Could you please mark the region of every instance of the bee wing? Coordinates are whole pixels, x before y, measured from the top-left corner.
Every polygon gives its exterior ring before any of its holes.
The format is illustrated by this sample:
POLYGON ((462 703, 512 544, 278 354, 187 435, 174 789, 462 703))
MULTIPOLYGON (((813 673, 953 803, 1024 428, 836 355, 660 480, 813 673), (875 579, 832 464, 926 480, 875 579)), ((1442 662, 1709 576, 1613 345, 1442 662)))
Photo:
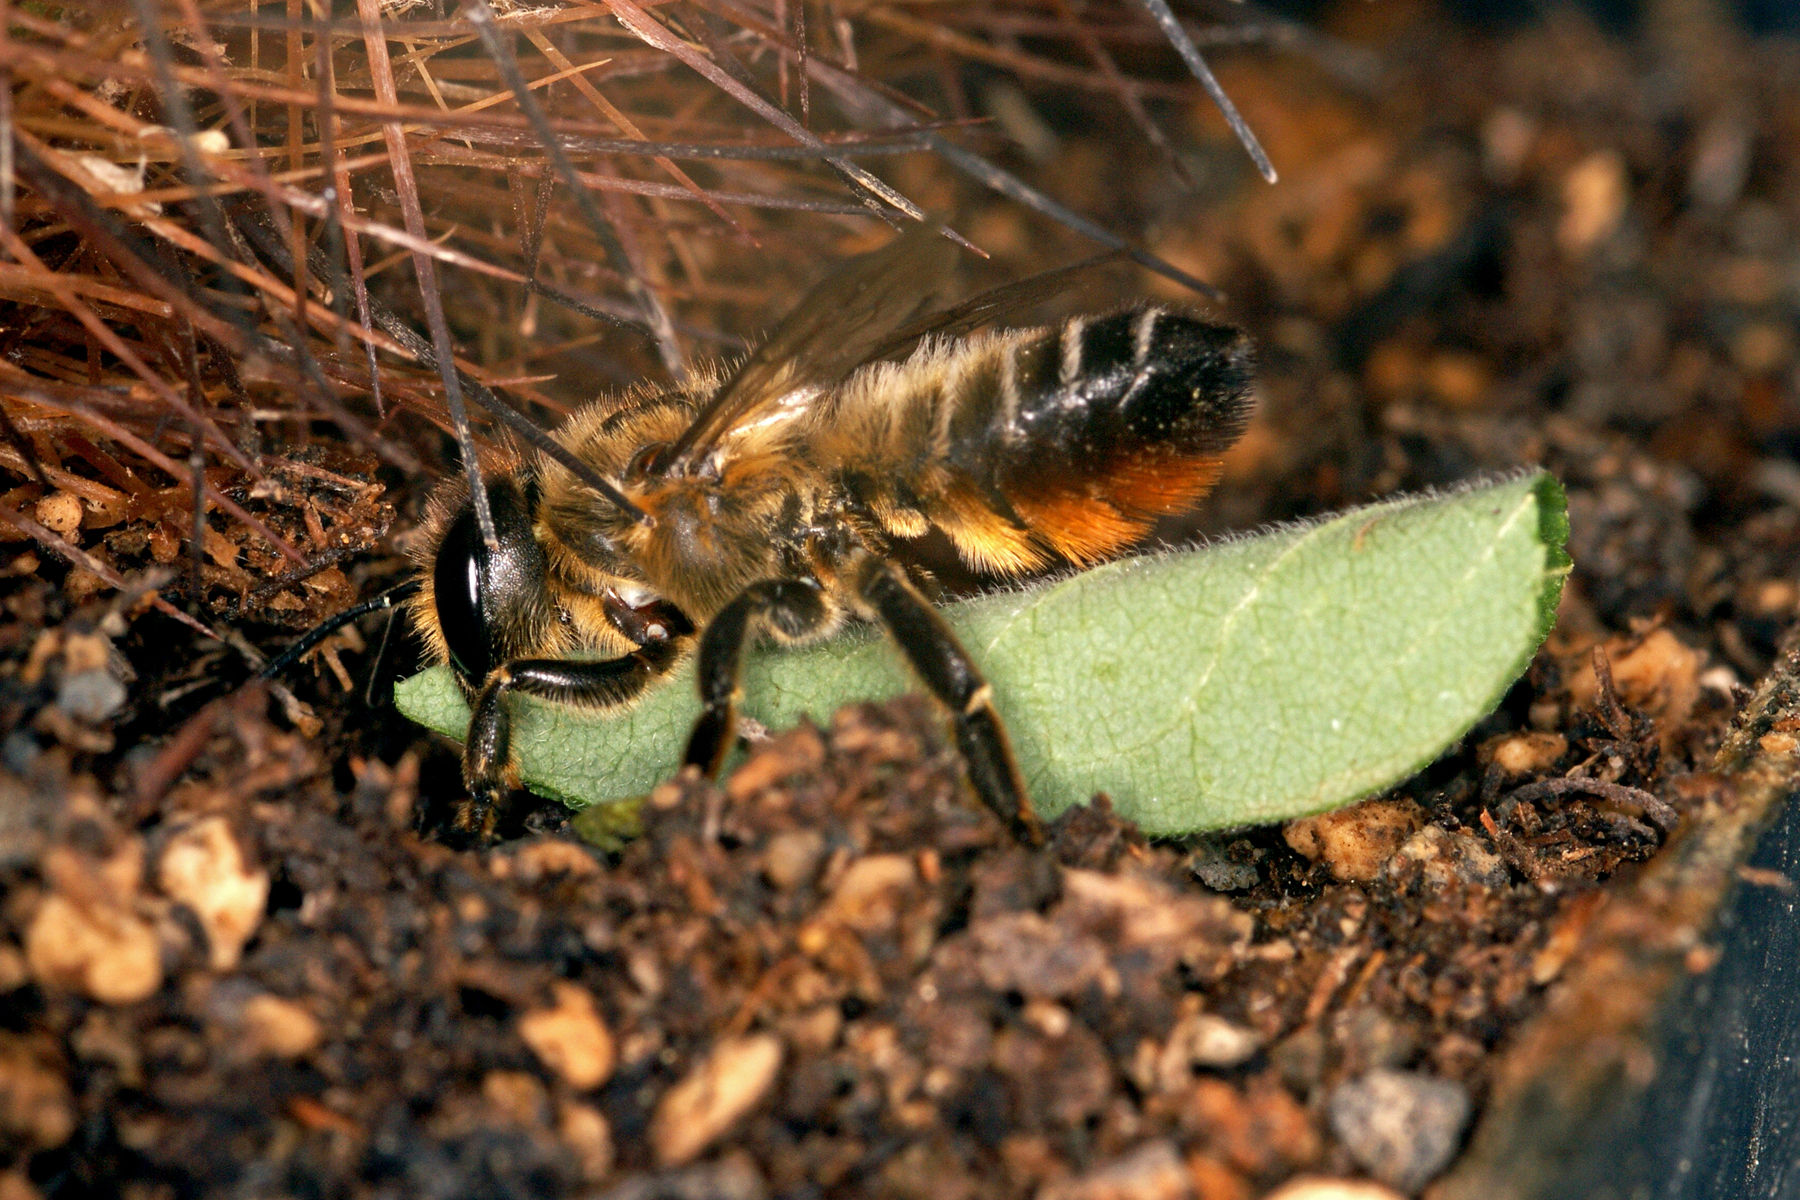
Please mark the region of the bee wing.
POLYGON ((881 353, 944 290, 954 273, 957 249, 931 225, 920 223, 877 251, 857 257, 815 286, 779 324, 768 339, 749 356, 701 410, 664 459, 668 469, 701 457, 726 433, 768 406, 805 404, 881 353))
POLYGON ((1006 284, 969 298, 951 307, 928 314, 898 329, 869 355, 870 361, 898 355, 926 336, 958 337, 1037 305, 1078 285, 1089 272, 1128 261, 1129 257, 1124 251, 1111 251, 1061 268, 1057 268, 1006 284))

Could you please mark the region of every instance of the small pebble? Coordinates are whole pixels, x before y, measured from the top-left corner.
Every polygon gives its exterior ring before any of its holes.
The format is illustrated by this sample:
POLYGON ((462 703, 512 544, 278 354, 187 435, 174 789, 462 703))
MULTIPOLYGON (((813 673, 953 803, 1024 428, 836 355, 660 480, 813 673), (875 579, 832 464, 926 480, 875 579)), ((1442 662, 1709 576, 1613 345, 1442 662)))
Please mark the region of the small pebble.
POLYGON ((1190 1177, 1173 1144, 1168 1139, 1159 1139, 1144 1144, 1077 1177, 1050 1185, 1039 1193, 1039 1200, 1185 1200, 1193 1195, 1190 1177))
POLYGON ((242 1023, 248 1047, 254 1054, 285 1059, 294 1059, 308 1054, 319 1045, 322 1033, 318 1020, 301 1003, 266 993, 252 996, 243 1006, 242 1023))
POLYGON ((1403 1192, 1417 1192, 1447 1166, 1457 1149, 1471 1110, 1469 1095, 1462 1085, 1415 1072, 1378 1069, 1339 1085, 1331 1094, 1327 1113, 1334 1134, 1356 1162, 1377 1179, 1403 1192))
POLYGON ((591 1181, 601 1180, 612 1170, 615 1155, 610 1126, 605 1116, 596 1108, 588 1104, 569 1102, 560 1107, 557 1128, 559 1138, 574 1153, 582 1177, 591 1181))
POLYGON ((128 697, 124 684, 102 669, 89 669, 66 677, 59 683, 56 699, 57 706, 70 716, 90 724, 102 724, 124 706, 128 697))
POLYGON ((1754 154, 1756 137, 1754 128, 1736 112, 1715 115, 1694 134, 1687 181, 1687 192, 1690 199, 1700 206, 1717 210, 1727 209, 1738 201, 1748 177, 1754 154))
POLYGON ((1767 756, 1776 757, 1794 754, 1800 747, 1800 740, 1792 734, 1781 732, 1773 732, 1758 738, 1759 749, 1767 756))
POLYGON ((1513 777, 1550 770, 1567 750, 1567 741, 1561 734, 1545 731, 1522 731, 1497 737, 1481 747, 1479 755, 1513 777))
POLYGON ((770 838, 763 852, 761 864, 763 874, 772 886, 785 891, 796 888, 809 879, 816 869, 824 851, 824 838, 816 829, 798 829, 780 832, 770 838))
POLYGON ((997 992, 1016 992, 1028 998, 1053 999, 1073 995, 1098 981, 1109 963, 1106 946, 1097 938, 1074 934, 1035 912, 1020 912, 989 918, 972 925, 969 931, 975 969, 984 984, 997 992))
POLYGON ((1490 373, 1480 358, 1468 353, 1442 353, 1433 357, 1426 367, 1425 376, 1428 389, 1435 400, 1449 407, 1465 410, 1472 409, 1484 400, 1492 384, 1490 373))
POLYGON ((657 1105, 648 1133, 656 1161, 665 1167, 690 1162, 759 1104, 774 1082, 782 1059, 782 1044, 771 1035, 764 1034, 720 1041, 705 1060, 668 1090, 657 1105))
POLYGON ((67 1083, 62 1076, 63 1064, 44 1045, 21 1035, 0 1032, 0 1138, 17 1150, 47 1149, 62 1145, 73 1135, 78 1124, 78 1115, 67 1083))
POLYGON ((1416 865, 1427 888, 1434 892, 1440 892, 1457 881, 1472 886, 1489 889, 1505 888, 1510 879, 1510 873, 1503 859, 1478 838, 1466 831, 1450 832, 1436 826, 1427 826, 1407 840, 1389 861, 1385 868, 1389 878, 1399 878, 1402 871, 1416 865))
POLYGON ((60 491, 44 496, 34 505, 34 514, 38 522, 58 535, 67 538, 78 530, 82 519, 82 507, 78 498, 71 493, 60 491))
POLYGON ((1371 882, 1377 878, 1385 864, 1422 823, 1422 813, 1413 802, 1377 798, 1343 810, 1289 822, 1282 833, 1289 846, 1304 857, 1324 863, 1336 879, 1351 882, 1371 882))
POLYGON ((918 882, 917 868, 909 856, 898 854, 876 854, 863 857, 851 863, 837 880, 831 897, 823 912, 826 919, 858 931, 873 932, 890 927, 900 914, 904 897, 918 882))
POLYGON ((170 840, 160 859, 158 881, 164 894, 193 910, 208 938, 210 964, 214 970, 230 970, 238 965, 244 945, 254 934, 266 910, 270 881, 268 873, 248 865, 236 838, 224 818, 213 815, 178 833, 170 840))
POLYGON ((60 894, 52 894, 42 902, 26 931, 26 957, 35 978, 47 985, 81 992, 103 1004, 121 1004, 141 1000, 155 993, 162 984, 161 954, 154 928, 126 907, 105 904, 81 905, 60 894))
POLYGON ((1605 150, 1593 153, 1572 168, 1563 181, 1563 215, 1557 229, 1557 241, 1570 253, 1584 253, 1614 230, 1624 213, 1629 199, 1629 182, 1624 161, 1616 151, 1605 150))
POLYGON ((554 1005, 531 1010, 519 1018, 520 1037, 546 1066, 578 1090, 594 1089, 610 1077, 616 1061, 615 1042, 597 1010, 590 992, 566 981, 553 984, 554 1005))
POLYGON ((1539 134, 1538 126, 1532 119, 1516 108, 1498 107, 1489 116, 1481 130, 1485 165, 1489 174, 1500 181, 1510 182, 1522 168, 1539 134))
POLYGON ((1229 1068, 1245 1062, 1261 1048, 1262 1039, 1256 1032, 1211 1013, 1193 1013, 1179 1022, 1171 1032, 1157 1063, 1158 1082, 1163 1089, 1171 1092, 1191 1082, 1194 1068, 1229 1068))
POLYGON ((493 1112, 506 1122, 523 1127, 535 1127, 543 1124, 547 1111, 548 1099, 545 1087, 534 1075, 524 1071, 494 1070, 484 1075, 481 1085, 483 1098, 493 1112))
POLYGON ((1793 334, 1783 325, 1774 323, 1754 323, 1746 326, 1732 338, 1730 349, 1735 363, 1740 369, 1753 374, 1773 373, 1787 365, 1794 356, 1793 334))
POLYGON ((23 1172, 9 1170, 0 1173, 0 1200, 42 1200, 42 1193, 34 1186, 23 1172))
POLYGON ((1255 887, 1260 878, 1255 863, 1234 861, 1229 855, 1225 845, 1217 838, 1202 838, 1195 846, 1187 862, 1188 868, 1203 886, 1217 892, 1235 892, 1255 887))
POLYGON ((1751 599, 1751 607, 1758 613, 1766 616, 1783 617, 1791 615, 1800 604, 1800 586, 1788 579, 1768 579, 1755 586, 1751 599))
POLYGON ((515 876, 528 884, 557 876, 584 877, 596 875, 600 869, 592 854, 584 847, 573 842, 552 838, 527 843, 505 854, 495 855, 489 865, 490 870, 499 878, 515 876))

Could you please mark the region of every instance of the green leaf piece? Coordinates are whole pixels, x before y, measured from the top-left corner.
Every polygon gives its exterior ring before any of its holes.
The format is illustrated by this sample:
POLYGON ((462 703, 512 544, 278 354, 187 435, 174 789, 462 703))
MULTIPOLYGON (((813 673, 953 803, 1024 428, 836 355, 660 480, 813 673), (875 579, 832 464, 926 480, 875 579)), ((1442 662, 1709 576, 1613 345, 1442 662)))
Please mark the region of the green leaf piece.
MULTIPOLYGON (((1553 477, 1535 472, 1450 493, 1403 498, 1203 547, 1128 559, 1026 589, 996 593, 946 607, 944 613, 991 682, 1033 798, 1047 818, 1102 791, 1146 832, 1165 835, 1283 820, 1339 807, 1392 785, 1431 761, 1495 706, 1547 634, 1568 568, 1566 500, 1553 477)), ((516 705, 515 743, 531 790, 578 808, 641 794, 675 772, 699 706, 691 671, 685 668, 627 712, 598 716, 529 701, 516 705)), ((852 702, 893 696, 914 686, 891 643, 860 629, 816 647, 745 655, 743 712, 774 730, 852 702)), ((455 738, 465 735, 469 713, 446 668, 440 666, 401 684, 397 702, 408 717, 455 738)))

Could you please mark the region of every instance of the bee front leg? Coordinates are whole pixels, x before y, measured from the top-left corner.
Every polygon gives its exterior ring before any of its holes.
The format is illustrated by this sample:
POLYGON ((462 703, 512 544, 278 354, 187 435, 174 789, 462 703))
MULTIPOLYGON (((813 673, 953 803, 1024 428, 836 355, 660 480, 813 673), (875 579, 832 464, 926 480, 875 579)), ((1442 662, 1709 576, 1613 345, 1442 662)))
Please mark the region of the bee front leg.
POLYGON ((684 642, 672 640, 648 644, 630 655, 608 660, 518 659, 493 670, 475 699, 463 757, 463 774, 467 795, 457 814, 456 825, 489 839, 510 793, 520 785, 511 743, 511 718, 506 697, 518 693, 586 709, 616 708, 636 698, 645 688, 669 672, 680 657, 684 642))
POLYGON ((753 622, 764 621, 786 639, 800 639, 820 632, 834 617, 817 583, 799 580, 766 580, 749 586, 717 614, 702 633, 697 653, 697 674, 703 709, 688 742, 684 762, 697 766, 709 777, 716 776, 730 747, 734 730, 738 672, 743 648, 753 629, 753 622))
POLYGON ((860 562, 855 579, 857 594, 889 632, 929 691, 949 709, 958 745, 978 796, 1028 845, 1041 845, 1045 836, 1018 769, 1006 731, 992 706, 990 686, 945 621, 894 567, 872 555, 860 562))

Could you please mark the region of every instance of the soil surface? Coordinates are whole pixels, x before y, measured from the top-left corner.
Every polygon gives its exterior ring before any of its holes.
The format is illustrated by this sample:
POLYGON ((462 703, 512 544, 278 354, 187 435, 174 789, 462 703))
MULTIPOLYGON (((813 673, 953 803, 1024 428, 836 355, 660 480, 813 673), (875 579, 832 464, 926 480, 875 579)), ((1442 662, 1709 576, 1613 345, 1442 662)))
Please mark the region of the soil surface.
MULTIPOLYGON (((1800 610, 1800 157, 1800 51, 1708 25, 1625 44, 1571 19, 1491 40, 1428 24, 1357 32, 1382 49, 1378 84, 1278 56, 1234 69, 1225 80, 1284 170, 1276 189, 1200 163, 1202 193, 1179 218, 1154 155, 1121 139, 1073 142, 1087 169, 1058 180, 1074 208, 1144 213, 1163 255, 1221 286, 1262 347, 1261 410, 1204 517, 1208 529, 1244 528, 1529 463, 1546 464, 1570 491, 1574 567, 1556 632, 1499 710, 1414 781, 1342 815, 1184 842, 1149 844, 1097 802, 1060 819, 1044 852, 1023 850, 972 798, 937 716, 922 700, 849 709, 765 744, 727 781, 667 783, 645 804, 643 836, 613 854, 584 845, 558 812, 521 813, 498 847, 471 847, 447 826, 458 797, 456 756, 321 670, 291 704, 249 685, 235 655, 13 542, 0 599, 0 1197, 394 1196, 1199 1198, 1417 1194, 1450 1169, 1490 1105, 1506 1052, 1547 1008, 1646 870, 1729 797, 1712 760, 1800 610)), ((211 554, 210 609, 266 643, 398 575, 398 557, 354 560, 305 590, 259 583, 280 564, 240 563, 227 544, 211 554)), ((346 451, 317 463, 309 505, 243 498, 309 552, 372 539, 421 500, 418 481, 380 492, 373 463, 346 451)), ((160 553, 127 522, 104 547, 124 567, 160 553)), ((1759 731, 1765 753, 1791 753, 1794 730, 1776 720, 1759 731)), ((336 644, 351 675, 370 658, 336 644)))

